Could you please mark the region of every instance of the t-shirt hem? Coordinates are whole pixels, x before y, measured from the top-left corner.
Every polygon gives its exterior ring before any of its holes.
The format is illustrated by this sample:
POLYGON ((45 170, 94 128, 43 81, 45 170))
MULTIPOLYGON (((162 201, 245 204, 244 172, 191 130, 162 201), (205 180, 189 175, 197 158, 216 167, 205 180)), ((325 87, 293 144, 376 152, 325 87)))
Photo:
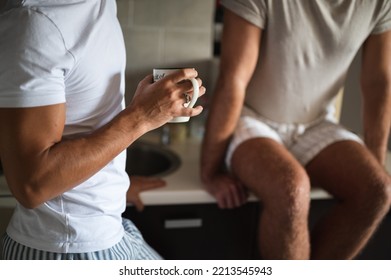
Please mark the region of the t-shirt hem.
POLYGON ((375 35, 376 34, 380 34, 385 32, 391 30, 391 21, 386 24, 384 24, 380 27, 374 28, 371 33, 371 34, 375 35))
MULTIPOLYGON (((45 95, 38 98, 36 97, 38 96, 23 96, 23 98, 19 98, 14 96, 10 97, 6 97, 4 96, 0 97, 0 107, 5 108, 22 108, 35 107, 51 105, 59 104, 67 102, 66 101, 65 96, 61 96, 45 95)), ((20 92, 14 94, 20 94, 20 92)), ((12 94, 12 91, 11 93, 8 94, 12 94)))
POLYGON ((11 228, 9 226, 6 231, 9 237, 13 239, 14 241, 23 245, 34 249, 48 252, 59 253, 83 253, 99 251, 107 249, 112 247, 121 241, 125 233, 123 229, 117 233, 114 237, 103 241, 99 240, 99 242, 91 242, 71 243, 65 242, 51 243, 47 241, 43 240, 36 240, 31 237, 27 236, 22 236, 11 228))
POLYGON ((240 3, 231 1, 226 1, 222 0, 222 5, 241 17, 248 21, 254 25, 262 29, 266 28, 265 27, 265 24, 266 18, 263 17, 259 15, 250 8, 240 3))

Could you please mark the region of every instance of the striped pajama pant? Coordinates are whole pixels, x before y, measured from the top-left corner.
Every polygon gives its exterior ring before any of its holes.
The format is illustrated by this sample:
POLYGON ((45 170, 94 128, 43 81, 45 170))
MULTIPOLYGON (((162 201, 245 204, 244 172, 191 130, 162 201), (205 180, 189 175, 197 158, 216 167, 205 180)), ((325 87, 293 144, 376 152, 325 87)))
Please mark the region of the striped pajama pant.
POLYGON ((43 251, 25 246, 15 241, 5 234, 3 238, 3 259, 8 260, 153 260, 162 259, 160 255, 151 248, 144 240, 141 234, 134 224, 129 220, 123 218, 123 225, 125 230, 125 234, 121 241, 112 247, 104 250, 92 252, 80 253, 59 253, 43 251))

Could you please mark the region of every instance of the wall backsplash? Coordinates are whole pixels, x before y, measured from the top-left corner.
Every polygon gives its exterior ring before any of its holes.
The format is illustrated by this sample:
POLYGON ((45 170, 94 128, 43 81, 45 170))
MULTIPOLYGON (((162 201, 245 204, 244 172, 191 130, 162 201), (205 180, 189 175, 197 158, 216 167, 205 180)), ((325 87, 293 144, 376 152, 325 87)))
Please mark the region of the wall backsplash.
POLYGON ((117 0, 118 16, 124 35, 127 52, 127 81, 126 85, 127 101, 133 94, 139 81, 146 75, 152 72, 153 67, 195 67, 204 81, 209 75, 209 64, 213 54, 213 25, 215 6, 215 0, 117 0))

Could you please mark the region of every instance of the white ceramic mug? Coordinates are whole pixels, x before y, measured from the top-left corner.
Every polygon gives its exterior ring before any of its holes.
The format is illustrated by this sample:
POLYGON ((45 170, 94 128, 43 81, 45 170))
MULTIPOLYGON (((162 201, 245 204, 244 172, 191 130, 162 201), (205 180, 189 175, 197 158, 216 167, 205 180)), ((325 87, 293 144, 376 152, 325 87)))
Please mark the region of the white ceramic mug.
MULTIPOLYGON (((155 82, 161 79, 167 75, 184 68, 154 68, 153 71, 153 81, 155 82)), ((194 78, 190 78, 192 79, 188 79, 192 82, 193 86, 193 90, 192 97, 189 103, 183 105, 189 108, 193 108, 199 96, 199 86, 197 80, 194 78)), ((191 117, 185 116, 179 116, 181 117, 176 117, 169 121, 169 123, 175 123, 188 122, 190 118, 191 117)))

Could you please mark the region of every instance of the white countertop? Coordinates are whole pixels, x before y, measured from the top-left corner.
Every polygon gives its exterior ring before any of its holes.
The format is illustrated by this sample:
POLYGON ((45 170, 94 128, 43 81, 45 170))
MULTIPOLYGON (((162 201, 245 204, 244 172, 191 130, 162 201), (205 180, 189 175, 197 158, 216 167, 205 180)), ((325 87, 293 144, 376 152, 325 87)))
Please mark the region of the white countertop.
MULTIPOLYGON (((145 205, 163 205, 186 204, 192 204, 215 203, 215 199, 208 193, 204 190, 200 179, 199 164, 200 139, 188 139, 180 143, 176 143, 166 146, 178 154, 181 159, 181 166, 174 172, 162 178, 168 183, 166 187, 148 191, 142 193, 141 198, 145 205)), ((15 201, 10 194, 4 176, 0 176, 0 207, 14 207, 15 201)), ((311 199, 325 199, 330 197, 328 193, 319 188, 314 187, 311 193, 311 199)), ((391 173, 391 153, 389 152, 387 163, 387 169, 391 173)), ((156 136, 150 135, 144 138, 145 141, 155 142, 156 136)), ((255 201, 257 199, 253 196, 249 196, 251 201, 255 201)))
MULTIPOLYGON (((145 205, 187 204, 215 203, 215 199, 208 193, 204 190, 200 177, 199 153, 201 144, 199 140, 187 140, 184 142, 168 146, 168 148, 174 151, 180 156, 182 163, 178 170, 171 174, 162 178, 168 183, 166 187, 142 193, 141 197, 145 205)), ((314 188, 311 193, 312 199, 324 199, 330 197, 328 193, 318 188, 314 188)), ((250 201, 256 201, 255 196, 251 195, 249 198, 250 201)))

